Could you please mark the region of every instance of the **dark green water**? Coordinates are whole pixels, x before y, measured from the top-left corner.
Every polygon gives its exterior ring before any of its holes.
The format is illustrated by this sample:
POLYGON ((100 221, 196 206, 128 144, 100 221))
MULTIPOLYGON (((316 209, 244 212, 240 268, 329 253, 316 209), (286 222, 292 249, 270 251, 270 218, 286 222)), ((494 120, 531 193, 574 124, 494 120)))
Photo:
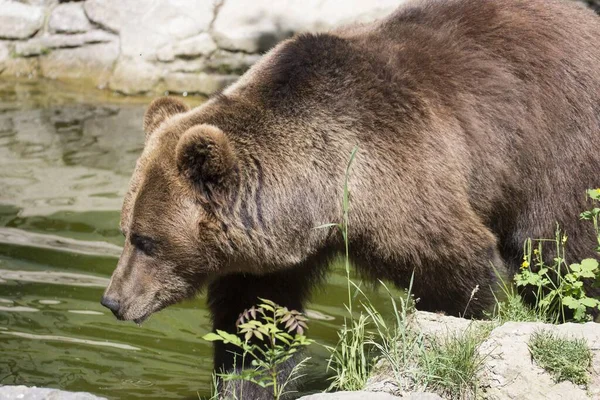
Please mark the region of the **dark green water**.
MULTIPOLYGON (((117 320, 98 303, 119 256, 122 239, 118 231, 119 211, 133 165, 143 146, 142 118, 148 99, 134 99, 68 89, 55 83, 0 83, 0 384, 51 387, 74 391, 87 391, 113 399, 153 398, 158 399, 182 398, 193 399, 209 395, 211 388, 211 346, 200 339, 210 328, 204 298, 173 306, 155 315, 141 327, 117 320)), ((325 346, 334 344, 345 314, 346 284, 343 273, 337 269, 331 276, 326 286, 317 292, 311 304, 309 336, 325 346)), ((312 345, 310 353, 311 359, 307 373, 305 393, 327 388, 326 352, 320 345, 312 345)), ((385 296, 366 290, 372 302, 385 308, 385 296)))

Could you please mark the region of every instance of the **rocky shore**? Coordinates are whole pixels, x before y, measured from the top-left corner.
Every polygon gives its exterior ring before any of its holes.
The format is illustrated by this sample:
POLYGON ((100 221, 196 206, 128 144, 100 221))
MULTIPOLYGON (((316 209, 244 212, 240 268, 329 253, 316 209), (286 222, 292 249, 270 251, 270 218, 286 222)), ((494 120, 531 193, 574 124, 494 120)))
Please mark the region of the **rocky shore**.
POLYGON ((50 78, 103 88, 126 94, 161 93, 165 92, 209 95, 235 80, 266 51, 279 41, 297 32, 326 30, 338 25, 354 21, 368 21, 387 15, 404 0, 351 0, 343 2, 331 0, 283 1, 256 0, 250 4, 243 0, 200 0, 192 2, 177 0, 96 0, 74 1, 44 0, 0 0, 0 77, 50 78))
MULTIPOLYGON (((491 400, 510 400, 517 399, 540 400, 550 399, 561 400, 587 400, 600 399, 600 324, 591 322, 584 324, 569 323, 561 325, 527 322, 510 322, 494 327, 490 321, 474 321, 425 312, 416 312, 412 318, 412 326, 424 335, 430 337, 441 337, 460 334, 469 329, 487 327, 492 329, 487 337, 477 348, 483 362, 478 374, 480 391, 475 398, 491 400), (542 330, 550 332, 560 337, 583 339, 589 347, 592 357, 587 386, 576 385, 568 381, 556 382, 549 373, 533 360, 529 346, 531 335, 542 330)), ((447 398, 434 393, 411 392, 403 390, 388 369, 380 365, 370 379, 363 391, 314 394, 302 397, 301 400, 356 400, 360 399, 389 400, 398 398, 416 400, 438 400, 447 398)), ((57 400, 98 400, 102 398, 90 394, 65 392, 54 389, 30 388, 23 386, 2 386, 0 390, 0 400, 20 398, 34 400, 50 399, 57 400)))

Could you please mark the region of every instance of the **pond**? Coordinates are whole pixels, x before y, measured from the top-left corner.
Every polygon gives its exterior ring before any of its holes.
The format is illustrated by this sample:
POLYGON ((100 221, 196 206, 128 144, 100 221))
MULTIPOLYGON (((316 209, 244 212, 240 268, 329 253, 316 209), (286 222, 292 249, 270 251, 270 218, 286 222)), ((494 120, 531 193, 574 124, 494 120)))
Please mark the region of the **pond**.
MULTIPOLYGON (((116 264, 123 240, 118 231, 119 211, 133 166, 143 146, 142 117, 149 98, 126 98, 104 92, 91 92, 47 82, 0 82, 0 354, 0 384, 59 388, 64 390, 89 392, 112 399, 160 399, 209 397, 211 389, 212 349, 201 337, 210 330, 209 315, 202 297, 169 308, 153 316, 141 328, 130 322, 119 322, 98 302, 116 264)), ((308 335, 319 343, 310 347, 311 358, 302 393, 324 390, 328 386, 326 366, 327 351, 321 345, 334 345, 345 314, 346 284, 344 274, 339 268, 334 270, 325 286, 316 292, 309 307, 311 319, 308 335)), ((367 295, 375 305, 386 308, 385 295, 366 288, 367 295)), ((187 98, 189 104, 200 104, 201 99, 187 98)))

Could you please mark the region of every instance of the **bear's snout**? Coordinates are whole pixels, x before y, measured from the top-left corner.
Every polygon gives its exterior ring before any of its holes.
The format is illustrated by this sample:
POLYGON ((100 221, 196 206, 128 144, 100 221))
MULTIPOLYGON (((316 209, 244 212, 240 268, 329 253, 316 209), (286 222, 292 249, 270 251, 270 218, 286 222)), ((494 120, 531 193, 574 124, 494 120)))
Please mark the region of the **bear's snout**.
POLYGON ((118 301, 113 298, 105 296, 103 296, 101 300, 101 304, 105 307, 112 311, 112 312, 117 318, 121 320, 123 318, 122 317, 119 311, 120 310, 120 306, 118 301))

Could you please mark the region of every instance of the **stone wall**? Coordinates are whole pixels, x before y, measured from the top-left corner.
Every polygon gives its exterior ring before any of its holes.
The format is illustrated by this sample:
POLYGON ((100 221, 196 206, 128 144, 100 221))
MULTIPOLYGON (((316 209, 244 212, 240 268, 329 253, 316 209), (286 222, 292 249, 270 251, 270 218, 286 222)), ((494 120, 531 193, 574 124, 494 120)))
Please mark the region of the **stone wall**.
MULTIPOLYGON (((353 21, 369 21, 388 14, 406 0, 79 0, 0 0, 0 77, 42 77, 75 82, 128 94, 172 92, 210 94, 231 83, 275 43, 298 31, 319 31, 353 21)), ((584 0, 592 6, 599 6, 600 0, 584 0)))
POLYGON ((128 94, 172 92, 210 94, 232 82, 274 44, 295 32, 325 30, 337 25, 353 21, 368 21, 388 14, 404 0, 96 0, 74 1, 50 0, 0 0, 0 77, 5 78, 11 76, 32 78, 41 77, 81 83, 128 94))

